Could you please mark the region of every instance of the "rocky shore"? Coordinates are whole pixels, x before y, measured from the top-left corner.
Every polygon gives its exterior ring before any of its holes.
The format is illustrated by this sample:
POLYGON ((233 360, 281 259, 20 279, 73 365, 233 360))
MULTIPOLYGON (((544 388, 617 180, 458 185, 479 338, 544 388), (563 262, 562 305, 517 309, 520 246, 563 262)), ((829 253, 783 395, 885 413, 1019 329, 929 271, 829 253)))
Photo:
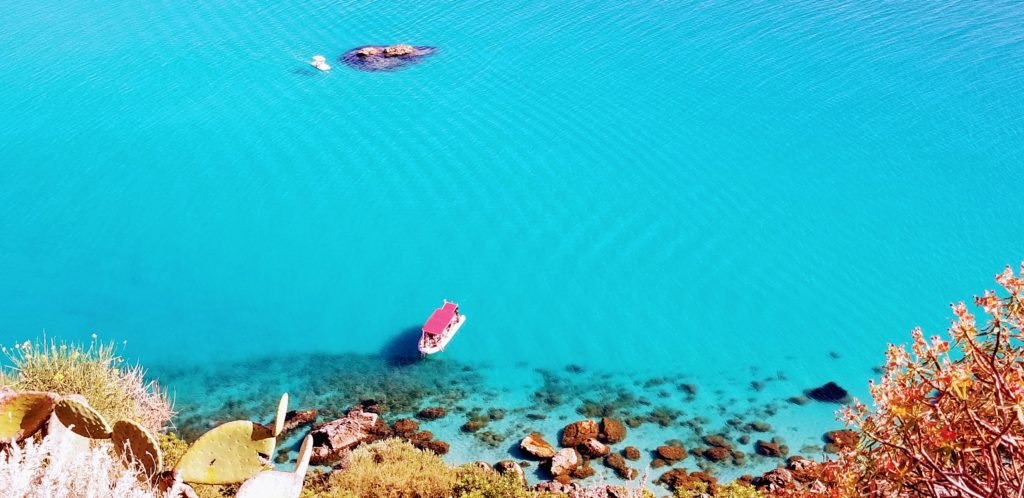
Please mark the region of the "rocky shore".
MULTIPOLYGON (((279 385, 240 383, 250 390, 210 394, 216 399, 227 399, 218 406, 188 406, 183 412, 197 414, 176 423, 186 439, 207 429, 209 425, 259 410, 244 400, 266 390, 290 390, 300 410, 288 413, 286 428, 294 442, 309 432, 314 438, 313 464, 343 469, 346 454, 362 444, 394 437, 447 458, 457 464, 479 460, 478 465, 521 474, 526 481, 547 488, 592 484, 600 479, 628 483, 643 477, 671 488, 702 483, 712 486, 721 480, 743 479, 756 484, 766 471, 790 467, 797 458, 818 458, 850 442, 851 436, 830 422, 835 399, 849 396, 839 385, 827 383, 802 389, 788 388, 785 374, 758 375, 754 380, 740 381, 748 388, 735 393, 673 377, 640 378, 614 376, 573 365, 561 370, 535 369, 517 385, 497 387, 488 370, 450 362, 414 362, 398 365, 372 355, 340 355, 344 358, 280 359, 257 361, 265 371, 279 370, 286 381, 279 385), (816 410, 824 414, 823 431, 792 445, 793 427, 775 426, 780 412, 788 410, 816 410), (522 388, 535 381, 532 390, 522 388)), ((195 382, 208 386, 223 373, 219 370, 206 372, 160 372, 174 386, 195 382)), ((294 448, 284 444, 274 460, 281 464, 294 458, 294 448)), ((250 365, 239 365, 227 370, 246 371, 250 365)))

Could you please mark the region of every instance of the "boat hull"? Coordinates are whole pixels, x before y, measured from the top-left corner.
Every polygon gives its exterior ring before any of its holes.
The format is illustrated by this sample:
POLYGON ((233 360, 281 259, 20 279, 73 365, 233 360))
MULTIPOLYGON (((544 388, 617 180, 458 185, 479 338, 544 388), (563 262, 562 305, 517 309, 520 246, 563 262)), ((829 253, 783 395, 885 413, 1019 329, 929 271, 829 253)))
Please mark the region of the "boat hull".
POLYGON ((447 345, 466 321, 466 315, 459 315, 459 319, 457 323, 451 326, 441 337, 436 344, 430 345, 427 344, 422 335, 418 345, 420 353, 423 355, 430 355, 442 352, 447 345))

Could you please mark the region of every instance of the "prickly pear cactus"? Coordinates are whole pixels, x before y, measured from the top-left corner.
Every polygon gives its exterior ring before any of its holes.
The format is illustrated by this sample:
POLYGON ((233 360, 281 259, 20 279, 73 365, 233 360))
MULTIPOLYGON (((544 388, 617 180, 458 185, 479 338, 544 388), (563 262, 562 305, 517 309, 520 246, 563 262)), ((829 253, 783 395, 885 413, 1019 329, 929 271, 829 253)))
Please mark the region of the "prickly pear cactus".
POLYGON ((308 435, 304 438, 300 449, 295 472, 264 471, 244 483, 237 492, 236 498, 298 498, 301 493, 312 450, 312 437, 308 435))
POLYGON ((129 420, 120 420, 114 424, 111 437, 115 452, 129 468, 134 464, 138 464, 148 478, 152 478, 163 470, 162 454, 157 441, 149 431, 139 424, 129 420))
POLYGON ((83 401, 66 397, 58 401, 54 409, 54 413, 62 424, 76 434, 93 439, 108 439, 111 435, 111 428, 102 416, 83 401))
POLYGON ((201 436, 184 454, 174 469, 180 471, 185 482, 203 484, 228 484, 244 482, 269 466, 276 442, 272 429, 250 421, 234 421, 218 426, 201 436))
POLYGON ((286 417, 289 399, 288 394, 284 393, 280 399, 277 410, 273 434, 276 437, 282 432, 286 417))
POLYGON ((23 392, 5 391, 0 393, 0 442, 20 441, 32 435, 42 428, 47 421, 54 407, 56 396, 50 393, 38 392, 23 392))

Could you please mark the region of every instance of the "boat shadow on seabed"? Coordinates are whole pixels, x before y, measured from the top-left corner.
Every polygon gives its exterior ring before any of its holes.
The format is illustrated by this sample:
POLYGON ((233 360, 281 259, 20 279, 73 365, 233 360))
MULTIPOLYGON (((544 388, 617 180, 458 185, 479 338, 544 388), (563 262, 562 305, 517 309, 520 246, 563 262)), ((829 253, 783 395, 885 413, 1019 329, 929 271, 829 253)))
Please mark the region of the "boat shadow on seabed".
POLYGON ((421 355, 417 349, 416 345, 422 333, 420 326, 413 326, 403 330, 389 339, 383 346, 380 351, 380 355, 389 367, 400 367, 412 365, 421 361, 421 355))

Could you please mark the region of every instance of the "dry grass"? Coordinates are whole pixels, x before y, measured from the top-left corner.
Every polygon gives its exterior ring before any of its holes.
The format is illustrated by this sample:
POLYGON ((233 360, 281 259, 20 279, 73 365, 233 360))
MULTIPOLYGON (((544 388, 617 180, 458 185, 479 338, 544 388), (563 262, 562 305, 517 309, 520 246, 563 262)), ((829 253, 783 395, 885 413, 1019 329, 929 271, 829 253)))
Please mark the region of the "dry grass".
POLYGON ((96 341, 95 337, 87 347, 79 344, 43 340, 35 344, 28 341, 2 350, 12 365, 5 370, 0 382, 17 390, 34 390, 68 394, 80 394, 111 423, 123 419, 134 420, 154 432, 161 432, 168 424, 173 413, 172 404, 164 390, 154 381, 146 381, 144 369, 137 365, 126 365, 119 355, 113 343, 103 344, 96 341))
POLYGON ((138 480, 135 473, 124 468, 122 464, 111 455, 108 443, 94 446, 80 453, 72 449, 68 439, 49 437, 37 442, 31 438, 18 445, 12 445, 0 452, 0 493, 6 498, 156 498, 157 494, 138 480))
POLYGON ((455 482, 455 472, 442 459, 432 452, 420 450, 398 439, 389 439, 360 447, 353 451, 345 471, 333 473, 321 490, 308 493, 303 496, 322 498, 339 498, 353 496, 361 498, 399 498, 444 497, 450 496, 455 482))

